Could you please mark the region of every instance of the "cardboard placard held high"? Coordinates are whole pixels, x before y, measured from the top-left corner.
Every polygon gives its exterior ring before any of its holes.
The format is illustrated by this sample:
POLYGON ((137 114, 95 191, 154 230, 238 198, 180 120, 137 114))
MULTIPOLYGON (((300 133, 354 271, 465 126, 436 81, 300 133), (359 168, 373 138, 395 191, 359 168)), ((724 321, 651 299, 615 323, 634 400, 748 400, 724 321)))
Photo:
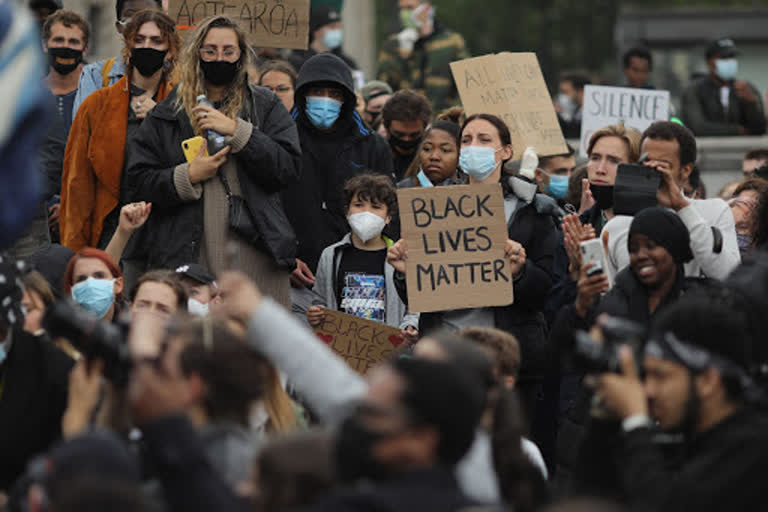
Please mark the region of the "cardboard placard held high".
POLYGON ((489 55, 451 62, 451 70, 466 114, 486 113, 495 115, 504 120, 511 131, 514 154, 513 159, 517 160, 521 158, 526 147, 534 147, 539 156, 567 153, 567 147, 542 73, 535 53, 517 53, 503 52, 498 54, 489 55))
POLYGON ((230 17, 245 33, 250 45, 257 47, 308 49, 310 0, 169 0, 168 14, 175 22, 182 36, 187 37, 202 20, 211 16, 220 15, 230 17))

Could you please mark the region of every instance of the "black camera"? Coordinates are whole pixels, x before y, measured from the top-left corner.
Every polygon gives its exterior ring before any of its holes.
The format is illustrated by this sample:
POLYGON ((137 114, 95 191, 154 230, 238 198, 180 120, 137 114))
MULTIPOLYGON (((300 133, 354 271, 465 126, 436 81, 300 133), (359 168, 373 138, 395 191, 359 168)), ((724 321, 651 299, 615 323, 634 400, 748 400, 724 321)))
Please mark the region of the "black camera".
POLYGON ((619 348, 623 345, 628 345, 633 351, 635 355, 635 362, 639 367, 640 361, 640 351, 648 334, 642 325, 628 320, 615 317, 607 317, 601 325, 604 341, 595 340, 589 333, 578 329, 575 333, 575 344, 573 348, 573 359, 577 366, 586 373, 621 373, 621 366, 619 356, 619 348))
POLYGON ((133 362, 127 342, 127 336, 129 325, 127 319, 119 318, 116 324, 105 322, 90 314, 78 308, 69 300, 56 302, 48 311, 43 320, 43 326, 53 339, 60 337, 67 339, 87 360, 101 360, 104 364, 103 375, 117 386, 122 387, 127 384, 132 368, 133 362))

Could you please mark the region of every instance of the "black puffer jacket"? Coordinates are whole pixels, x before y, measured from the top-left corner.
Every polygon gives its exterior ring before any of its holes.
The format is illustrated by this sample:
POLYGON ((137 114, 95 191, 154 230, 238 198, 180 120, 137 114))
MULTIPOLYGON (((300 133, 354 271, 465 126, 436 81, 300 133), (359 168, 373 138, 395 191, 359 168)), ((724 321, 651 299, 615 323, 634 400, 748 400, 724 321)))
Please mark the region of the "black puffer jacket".
POLYGON ((297 125, 302 152, 302 175, 298 184, 287 189, 283 195, 286 211, 298 238, 298 258, 306 262, 314 273, 322 251, 327 247, 339 241, 349 230, 345 217, 343 191, 344 183, 349 179, 367 170, 393 176, 393 160, 388 144, 382 137, 368 129, 355 110, 356 99, 350 69, 340 58, 330 53, 324 53, 312 57, 303 65, 296 85, 295 106, 291 114, 297 125), (305 114, 306 96, 309 86, 316 83, 335 84, 345 91, 345 99, 339 119, 329 131, 321 131, 314 127, 305 114))
MULTIPOLYGON (((176 108, 177 88, 147 116, 135 137, 129 141, 125 179, 126 201, 152 201, 153 210, 143 234, 142 246, 146 251, 146 268, 172 268, 185 263, 199 260, 203 227, 203 201, 185 201, 181 199, 174 183, 174 168, 186 161, 181 147, 182 141, 195 136, 186 111, 176 108)), ((300 173, 300 150, 295 126, 279 98, 267 89, 250 85, 246 93, 245 107, 239 116, 255 126, 245 148, 230 157, 238 160, 238 174, 243 196, 256 219, 261 236, 279 266, 291 269, 295 263, 295 238, 284 212, 279 192, 297 181, 300 173)))

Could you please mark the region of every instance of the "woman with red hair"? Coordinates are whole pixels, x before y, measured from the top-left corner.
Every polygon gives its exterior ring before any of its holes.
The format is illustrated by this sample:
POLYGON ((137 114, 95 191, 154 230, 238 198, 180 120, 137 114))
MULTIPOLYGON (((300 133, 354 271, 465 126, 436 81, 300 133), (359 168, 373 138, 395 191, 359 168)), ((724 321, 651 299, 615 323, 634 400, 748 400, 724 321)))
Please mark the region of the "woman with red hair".
POLYGON ((75 302, 87 311, 107 321, 113 321, 119 313, 123 302, 122 294, 124 285, 122 273, 112 258, 106 252, 93 248, 87 247, 82 249, 73 256, 68 265, 64 280, 64 292, 71 295, 75 302))

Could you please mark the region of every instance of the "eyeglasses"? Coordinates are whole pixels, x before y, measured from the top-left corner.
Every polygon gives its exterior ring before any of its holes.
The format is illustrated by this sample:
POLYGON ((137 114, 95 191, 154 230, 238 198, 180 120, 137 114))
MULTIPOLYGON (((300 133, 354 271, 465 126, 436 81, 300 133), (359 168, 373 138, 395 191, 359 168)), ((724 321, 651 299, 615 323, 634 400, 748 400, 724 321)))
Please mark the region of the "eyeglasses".
POLYGON ((219 53, 218 47, 206 46, 199 49, 199 54, 203 61, 210 62, 216 60, 220 53, 223 57, 223 60, 233 62, 239 59, 240 55, 239 49, 233 48, 225 48, 219 53))

